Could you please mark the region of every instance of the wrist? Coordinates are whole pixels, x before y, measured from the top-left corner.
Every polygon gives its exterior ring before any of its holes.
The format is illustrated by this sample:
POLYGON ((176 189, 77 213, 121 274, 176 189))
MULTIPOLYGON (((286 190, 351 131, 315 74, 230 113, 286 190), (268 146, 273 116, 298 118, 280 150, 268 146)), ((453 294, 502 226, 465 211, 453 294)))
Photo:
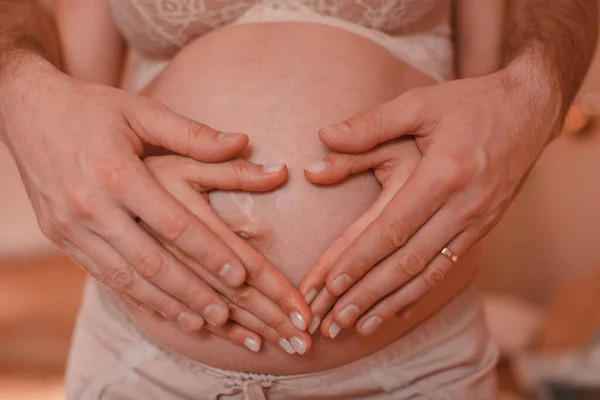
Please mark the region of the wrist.
POLYGON ((546 141, 551 141, 559 131, 569 106, 570 101, 562 91, 560 83, 556 75, 541 56, 532 54, 524 54, 515 58, 503 69, 499 72, 512 99, 517 101, 533 114, 543 119, 545 127, 541 127, 541 133, 547 132, 546 141))

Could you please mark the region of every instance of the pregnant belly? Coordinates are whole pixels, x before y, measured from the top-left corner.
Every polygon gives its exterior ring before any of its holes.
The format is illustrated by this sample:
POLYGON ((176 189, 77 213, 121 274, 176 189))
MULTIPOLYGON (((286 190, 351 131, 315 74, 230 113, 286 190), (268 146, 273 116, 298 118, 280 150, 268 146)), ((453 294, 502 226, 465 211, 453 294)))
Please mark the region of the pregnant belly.
MULTIPOLYGON (((176 112, 224 131, 248 133, 252 146, 245 156, 256 163, 269 164, 283 161, 289 166, 290 178, 286 185, 270 193, 256 194, 233 192, 213 192, 210 197, 213 208, 231 227, 268 258, 296 286, 310 267, 337 236, 370 206, 381 189, 370 172, 355 176, 334 187, 319 187, 309 184, 303 177, 303 167, 323 157, 327 152, 318 139, 317 132, 320 127, 343 120, 359 110, 391 99, 409 88, 432 84, 432 80, 406 65, 372 42, 335 28, 310 24, 263 24, 230 27, 214 31, 189 45, 177 55, 163 72, 142 93, 164 103, 176 112)), ((277 347, 266 344, 258 355, 209 333, 189 334, 167 321, 155 319, 130 307, 134 318, 153 339, 179 353, 203 363, 222 368, 271 373, 304 373, 333 367, 352 361, 375 351, 397 338, 438 309, 457 293, 471 277, 464 266, 461 274, 452 274, 417 306, 409 318, 390 321, 373 337, 365 338, 348 329, 332 342, 316 333, 311 354, 290 356, 277 347)))

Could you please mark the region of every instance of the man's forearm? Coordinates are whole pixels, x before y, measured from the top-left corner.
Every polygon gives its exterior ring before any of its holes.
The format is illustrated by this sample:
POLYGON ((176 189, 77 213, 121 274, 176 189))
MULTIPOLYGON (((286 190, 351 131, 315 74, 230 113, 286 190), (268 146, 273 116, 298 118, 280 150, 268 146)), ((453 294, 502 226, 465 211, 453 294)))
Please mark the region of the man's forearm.
POLYGON ((579 88, 592 59, 597 39, 598 11, 597 0, 510 0, 506 63, 509 64, 520 59, 529 59, 542 73, 542 78, 553 82, 546 82, 559 90, 551 94, 561 96, 561 114, 564 114, 579 88))
POLYGON ((56 66, 60 66, 60 54, 58 38, 51 18, 35 0, 0 0, 0 77, 14 62, 18 62, 30 55, 41 56, 56 66))

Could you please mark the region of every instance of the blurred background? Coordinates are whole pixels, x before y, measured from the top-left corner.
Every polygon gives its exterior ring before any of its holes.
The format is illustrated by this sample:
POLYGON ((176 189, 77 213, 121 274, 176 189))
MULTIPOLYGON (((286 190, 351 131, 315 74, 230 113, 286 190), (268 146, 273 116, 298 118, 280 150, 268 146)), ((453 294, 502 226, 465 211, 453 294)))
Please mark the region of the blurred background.
MULTIPOLYGON (((569 130, 548 147, 530 176, 528 182, 501 222, 484 241, 484 257, 478 283, 485 299, 489 325, 500 346, 502 359, 498 367, 503 399, 525 399, 527 394, 549 399, 600 399, 600 343, 594 341, 600 337, 600 125, 593 116, 600 110, 600 60, 597 56, 569 119, 569 130), (592 115, 588 122, 582 111, 592 115)), ((0 399, 36 400, 63 399, 62 382, 71 333, 76 315, 84 276, 80 270, 50 245, 40 234, 35 217, 21 184, 18 172, 5 148, 0 144, 0 180, 3 190, 0 196, 0 399)))

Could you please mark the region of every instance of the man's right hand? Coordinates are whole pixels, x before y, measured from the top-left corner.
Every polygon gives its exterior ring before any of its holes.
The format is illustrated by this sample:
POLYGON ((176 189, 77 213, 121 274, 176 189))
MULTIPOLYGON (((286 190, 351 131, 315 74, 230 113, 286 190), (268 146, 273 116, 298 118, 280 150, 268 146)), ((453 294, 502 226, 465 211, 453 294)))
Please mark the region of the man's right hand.
MULTIPOLYGON (((254 281, 269 281, 273 275, 258 273, 275 270, 262 256, 263 265, 248 265, 203 222, 184 207, 156 182, 142 161, 145 145, 157 146, 204 162, 220 162, 230 159, 247 147, 248 137, 242 134, 224 133, 176 114, 160 103, 117 89, 80 81, 63 74, 44 62, 35 60, 12 69, 9 77, 5 72, 0 83, 0 135, 8 146, 17 164, 43 233, 93 277, 134 303, 155 310, 189 330, 198 330, 206 321, 217 326, 228 321, 229 307, 208 284, 161 245, 163 241, 191 258, 230 288, 240 287, 247 280, 246 271, 254 271, 254 281), (138 217, 160 240, 154 238, 135 221, 138 217)), ((284 295, 287 312, 299 313, 293 318, 300 330, 306 329, 304 321, 310 321, 310 310, 302 297, 295 291, 284 295)), ((279 331, 290 322, 277 317, 272 318, 273 328, 279 331)), ((278 305, 283 302, 277 290, 265 295, 278 305)))

